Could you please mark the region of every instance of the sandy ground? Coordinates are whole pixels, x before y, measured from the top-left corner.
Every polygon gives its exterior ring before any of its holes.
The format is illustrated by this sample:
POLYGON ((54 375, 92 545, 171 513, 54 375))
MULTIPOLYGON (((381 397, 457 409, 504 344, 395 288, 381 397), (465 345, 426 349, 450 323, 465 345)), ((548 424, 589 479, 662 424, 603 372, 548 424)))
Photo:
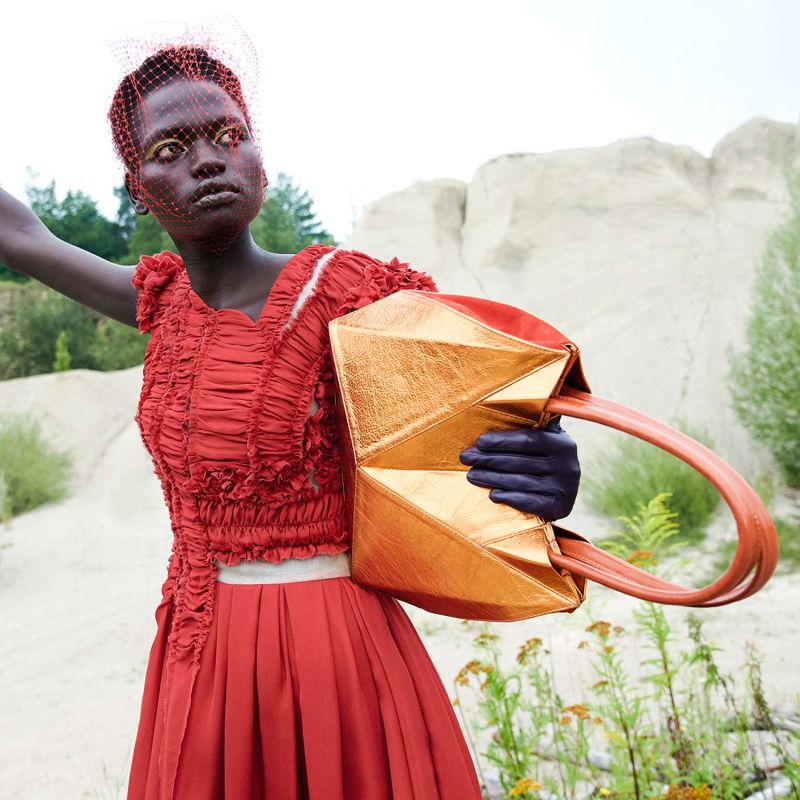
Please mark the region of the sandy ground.
MULTIPOLYGON (((0 782, 3 799, 124 798, 148 651, 155 631, 154 613, 165 571, 171 535, 161 492, 132 420, 141 376, 139 368, 112 373, 74 372, 0 382, 0 412, 30 409, 42 418, 46 432, 75 453, 77 470, 72 495, 64 502, 37 509, 0 527, 0 544, 11 544, 0 553, 0 709, 0 782)), ((787 708, 797 692, 797 665, 800 657, 800 581, 797 576, 777 577, 756 596, 731 607, 701 611, 709 638, 724 648, 718 657, 723 668, 736 672, 742 664, 745 644, 751 640, 765 656, 765 686, 772 701, 787 708)), ((496 626, 510 660, 524 639, 540 635, 551 649, 561 691, 571 703, 585 698, 587 678, 583 655, 574 648, 585 635, 586 616, 582 610, 572 615, 563 614, 496 626)), ((472 635, 460 622, 406 606, 426 643, 449 693, 453 694, 453 676, 473 656, 472 635)), ((634 601, 593 586, 589 592, 595 615, 629 628, 634 601)), ((564 526, 592 533, 603 533, 608 526, 582 509, 580 503, 564 526)), ((631 637, 622 636, 619 643, 633 669, 645 657, 631 637)), ((669 608, 669 616, 680 623, 685 611, 669 608)), ((720 535, 727 525, 721 516, 720 535)))

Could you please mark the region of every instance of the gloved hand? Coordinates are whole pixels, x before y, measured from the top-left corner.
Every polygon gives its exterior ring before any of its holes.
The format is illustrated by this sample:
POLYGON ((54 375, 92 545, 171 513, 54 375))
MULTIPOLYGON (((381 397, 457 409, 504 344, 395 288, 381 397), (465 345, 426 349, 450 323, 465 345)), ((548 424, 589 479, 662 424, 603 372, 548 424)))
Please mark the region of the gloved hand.
POLYGON ((505 503, 519 510, 538 515, 550 522, 568 516, 576 500, 581 473, 576 444, 560 426, 560 416, 555 416, 544 429, 526 427, 503 431, 492 431, 479 435, 475 446, 465 449, 460 455, 461 462, 472 467, 466 474, 467 480, 476 485, 490 488, 489 496, 492 501, 505 503))

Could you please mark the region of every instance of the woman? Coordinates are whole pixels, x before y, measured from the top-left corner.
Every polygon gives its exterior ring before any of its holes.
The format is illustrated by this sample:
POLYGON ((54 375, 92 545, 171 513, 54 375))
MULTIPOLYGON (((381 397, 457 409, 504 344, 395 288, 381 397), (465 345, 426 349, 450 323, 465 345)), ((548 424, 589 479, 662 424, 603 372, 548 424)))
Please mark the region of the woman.
MULTIPOLYGON (((431 277, 393 259, 389 264, 359 252, 314 244, 291 256, 265 252, 254 243, 248 226, 261 208, 267 181, 238 77, 203 48, 181 45, 154 53, 120 83, 110 111, 114 143, 125 167, 125 183, 136 214, 153 213, 174 240, 178 252, 143 256, 135 268, 118 266, 54 238, 25 206, 0 189, 0 258, 10 266, 115 319, 150 334, 136 419, 172 516, 173 546, 156 618, 157 633, 150 652, 129 783, 128 800, 234 800, 315 798, 319 800, 421 800, 481 798, 477 775, 445 689, 412 623, 395 599, 351 582, 339 455, 334 422, 333 374, 326 327, 330 320, 400 289, 437 290, 431 277)), ((468 480, 490 489, 489 498, 553 520, 570 513, 580 474, 574 443, 556 424, 541 432, 530 428, 484 435, 462 455, 468 480)))

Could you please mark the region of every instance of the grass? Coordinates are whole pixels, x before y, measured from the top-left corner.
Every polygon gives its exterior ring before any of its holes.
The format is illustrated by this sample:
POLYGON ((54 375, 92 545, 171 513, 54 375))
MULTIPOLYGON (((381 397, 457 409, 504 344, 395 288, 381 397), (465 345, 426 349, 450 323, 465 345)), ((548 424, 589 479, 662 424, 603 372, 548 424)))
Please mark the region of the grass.
POLYGON ((55 449, 43 436, 39 420, 29 415, 8 413, 0 416, 0 519, 5 520, 31 510, 43 504, 60 500, 66 495, 71 471, 71 459, 68 453, 55 449))
MULTIPOLYGON (((775 574, 786 574, 800 570, 800 514, 791 514, 787 516, 777 516, 775 512, 775 498, 778 488, 775 477, 767 473, 760 473, 755 479, 753 486, 772 517, 775 526, 779 549, 779 559, 775 574)), ((710 574, 716 577, 729 567, 736 550, 737 541, 726 541, 716 552, 716 556, 712 565, 710 574)))
MULTIPOLYGON (((605 451, 591 459, 582 479, 582 487, 593 510, 608 517, 633 517, 641 506, 660 493, 671 493, 670 505, 682 530, 682 538, 690 543, 703 539, 703 529, 709 522, 720 502, 720 497, 717 491, 702 475, 668 452, 632 437, 615 437, 614 444, 605 451)), ((713 449, 713 442, 705 431, 692 429, 684 424, 677 424, 681 431, 713 449)))
MULTIPOLYGON (((780 775, 794 800, 800 800, 800 731, 785 731, 777 714, 766 701, 759 654, 750 646, 735 677, 721 672, 715 660, 718 648, 705 639, 701 618, 692 612, 686 616, 687 634, 681 647, 661 605, 643 602, 636 607, 631 631, 597 618, 584 608, 577 613, 586 615, 586 637, 578 643, 579 657, 587 660, 592 678, 571 697, 564 697, 555 689, 555 670, 574 670, 575 664, 555 663, 540 638, 529 639, 519 647, 515 662, 509 665, 490 624, 481 623, 473 640, 477 655, 455 676, 455 704, 465 715, 464 692, 468 690, 476 701, 477 712, 463 723, 467 732, 487 731, 487 744, 476 757, 481 778, 488 763, 497 769, 503 798, 610 798, 616 800, 740 800, 759 790, 769 789, 780 775), (643 657, 641 675, 633 675, 620 655, 620 643, 631 636, 643 657), (779 763, 776 772, 763 767, 768 756, 779 763), (749 735, 756 730, 768 733, 766 742, 749 735)), ((624 541, 649 571, 679 531, 660 494, 627 519, 624 541)), ((464 623, 474 632, 475 623, 464 623)))

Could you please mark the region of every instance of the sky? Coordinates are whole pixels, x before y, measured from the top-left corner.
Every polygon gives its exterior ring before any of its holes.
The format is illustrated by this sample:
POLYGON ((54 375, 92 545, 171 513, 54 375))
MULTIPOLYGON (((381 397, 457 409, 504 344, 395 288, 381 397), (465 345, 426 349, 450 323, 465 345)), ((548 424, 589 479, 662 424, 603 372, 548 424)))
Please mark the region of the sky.
POLYGON ((455 178, 468 181, 483 163, 506 153, 530 153, 606 145, 619 139, 643 136, 690 146, 707 157, 722 137, 755 115, 798 124, 800 117, 800 3, 796 0, 672 0, 668 3, 649 0, 500 0, 356 1, 246 4, 137 2, 46 4, 34 2, 16 4, 0 35, 0 73, 3 77, 3 118, 0 127, 0 184, 21 199, 30 180, 42 185, 54 178, 59 197, 71 188, 88 192, 108 216, 117 212, 113 189, 122 182, 122 169, 113 155, 106 116, 111 94, 123 71, 110 45, 130 35, 131 26, 147 28, 167 20, 191 26, 227 12, 247 33, 258 59, 259 130, 267 176, 285 172, 312 197, 318 217, 337 239, 345 240, 365 205, 422 179, 455 178))

